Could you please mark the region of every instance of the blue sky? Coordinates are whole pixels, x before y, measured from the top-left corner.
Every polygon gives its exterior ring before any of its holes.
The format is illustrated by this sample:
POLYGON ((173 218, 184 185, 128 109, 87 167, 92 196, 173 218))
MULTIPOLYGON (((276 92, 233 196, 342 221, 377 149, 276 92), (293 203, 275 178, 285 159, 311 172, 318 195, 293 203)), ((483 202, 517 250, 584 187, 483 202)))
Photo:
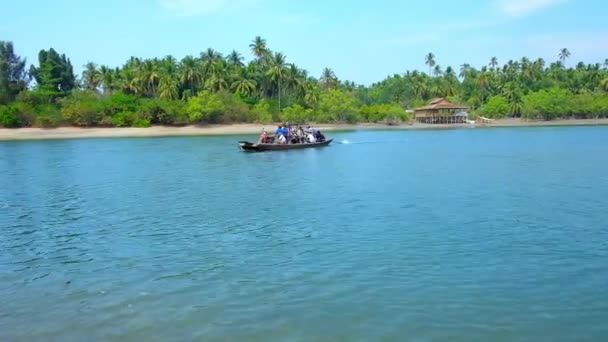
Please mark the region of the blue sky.
POLYGON ((33 64, 40 49, 52 47, 71 58, 77 73, 87 61, 112 66, 122 65, 130 56, 161 57, 170 54, 179 59, 188 54, 197 55, 209 46, 226 54, 234 48, 250 60, 249 42, 257 35, 264 37, 271 49, 283 52, 290 61, 318 76, 324 67, 331 67, 339 78, 369 85, 392 74, 414 69, 425 70, 424 55, 433 52, 439 65, 457 67, 466 62, 478 67, 487 63, 492 56, 498 57, 500 63, 525 56, 553 61, 562 47, 570 48, 572 55, 569 65, 581 60, 585 62, 603 62, 608 56, 608 26, 606 22, 608 3, 604 0, 465 0, 458 1, 338 0, 279 1, 275 0, 119 0, 90 1, 84 0, 1 0, 6 11, 0 21, 0 39, 13 41, 17 52, 33 64))

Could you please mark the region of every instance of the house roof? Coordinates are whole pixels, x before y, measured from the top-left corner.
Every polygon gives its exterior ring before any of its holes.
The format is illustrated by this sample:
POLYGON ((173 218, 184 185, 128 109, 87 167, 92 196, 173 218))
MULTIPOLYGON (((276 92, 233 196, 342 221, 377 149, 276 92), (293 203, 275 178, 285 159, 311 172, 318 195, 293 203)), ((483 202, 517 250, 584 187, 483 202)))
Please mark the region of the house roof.
POLYGON ((460 105, 455 105, 443 98, 436 98, 431 101, 429 105, 422 107, 414 109, 416 111, 436 110, 445 109, 468 109, 468 107, 460 105))

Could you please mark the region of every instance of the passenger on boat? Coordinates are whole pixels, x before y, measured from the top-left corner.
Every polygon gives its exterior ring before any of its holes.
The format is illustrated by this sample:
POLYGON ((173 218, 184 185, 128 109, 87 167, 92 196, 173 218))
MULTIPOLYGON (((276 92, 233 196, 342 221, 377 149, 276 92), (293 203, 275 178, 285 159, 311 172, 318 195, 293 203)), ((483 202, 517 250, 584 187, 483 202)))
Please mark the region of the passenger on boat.
POLYGON ((326 138, 325 137, 321 132, 320 130, 318 131, 317 132, 316 137, 316 141, 320 142, 324 142, 326 138))
POLYGON ((278 128, 275 133, 276 135, 275 141, 279 143, 283 144, 287 142, 287 129, 284 127, 280 125, 279 124, 278 128))
POLYGON ((292 130, 290 125, 289 122, 286 122, 283 127, 284 127, 284 132, 286 139, 288 143, 291 142, 292 136, 292 130))
POLYGON ((268 134, 264 129, 260 135, 259 140, 260 143, 266 143, 268 139, 268 134))
POLYGON ((308 133, 307 138, 307 142, 310 143, 314 143, 316 142, 316 138, 314 134, 312 133, 308 133))
POLYGON ((298 144, 299 143, 305 143, 307 139, 306 140, 306 135, 302 127, 300 126, 298 126, 296 130, 296 135, 298 144))

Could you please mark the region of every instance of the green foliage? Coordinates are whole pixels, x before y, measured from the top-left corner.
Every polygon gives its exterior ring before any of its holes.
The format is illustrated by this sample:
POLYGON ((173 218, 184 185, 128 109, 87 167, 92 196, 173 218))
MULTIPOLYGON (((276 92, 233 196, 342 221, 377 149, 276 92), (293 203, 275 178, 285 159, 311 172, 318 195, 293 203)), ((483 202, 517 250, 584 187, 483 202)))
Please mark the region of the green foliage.
POLYGON ((339 79, 332 69, 324 68, 316 78, 299 68, 279 52, 272 51, 262 37, 256 37, 250 46, 253 58, 247 63, 239 53, 234 51, 225 57, 214 49, 207 49, 198 56, 187 56, 179 61, 172 57, 144 59, 132 57, 121 67, 99 66, 91 62, 86 64, 79 85, 76 81, 70 59, 52 49, 40 51, 37 64, 26 73, 24 60, 14 53, 12 42, 0 42, 0 105, 9 105, 2 108, 3 125, 20 126, 54 126, 63 124, 82 126, 117 126, 182 125, 191 123, 274 122, 281 120, 293 122, 357 122, 361 120, 391 124, 407 121, 409 117, 404 110, 423 106, 436 97, 443 97, 454 103, 466 103, 474 114, 498 118, 509 115, 550 120, 559 117, 600 117, 606 115, 608 91, 608 68, 597 64, 578 63, 575 68, 565 68, 564 63, 571 53, 565 48, 559 52, 559 60, 552 63, 539 59, 533 61, 525 57, 516 61, 507 61, 502 67, 496 58, 489 58, 489 65, 477 69, 468 64, 461 65, 458 70, 440 65, 433 52, 424 56, 429 72, 411 71, 392 75, 368 87, 339 79), (37 86, 28 91, 27 84, 32 77, 37 86))
POLYGON ((409 120, 409 116, 399 105, 395 104, 378 104, 376 105, 368 105, 361 107, 360 113, 361 115, 361 119, 365 121, 377 123, 382 122, 389 124, 397 124, 409 120))
POLYGON ((218 94, 218 95, 222 104, 224 108, 221 119, 218 120, 223 123, 246 122, 252 122, 255 118, 255 114, 251 110, 249 106, 243 101, 239 95, 226 92, 222 92, 218 94))
POLYGON ((260 123, 269 123, 273 122, 273 116, 271 112, 271 105, 269 101, 267 100, 262 100, 254 106, 253 111, 253 112, 255 116, 255 122, 260 123))
POLYGON ((225 109, 225 107, 218 95, 209 91, 201 91, 196 97, 192 97, 187 101, 186 112, 189 115, 190 121, 195 122, 218 123, 225 109))
POLYGON ((101 102, 104 112, 104 116, 113 116, 118 113, 123 112, 135 112, 139 107, 139 100, 137 97, 120 92, 115 92, 110 95, 106 97, 101 98, 101 102))
POLYGON ((70 61, 64 54, 60 55, 52 48, 47 51, 43 50, 40 51, 38 57, 39 67, 32 66, 30 69, 30 74, 36 81, 38 89, 57 92, 68 92, 75 87, 75 78, 72 65, 70 61))
POLYGON ((0 106, 0 127, 12 128, 21 126, 21 123, 19 119, 19 113, 18 109, 12 106, 0 106))
POLYGON ((25 70, 25 65, 26 61, 15 54, 12 42, 0 41, 0 104, 7 104, 13 101, 20 92, 26 89, 27 81, 25 70))
POLYGON ((291 106, 283 109, 280 118, 282 122, 288 122, 292 124, 302 124, 314 121, 315 118, 313 109, 307 109, 297 104, 291 106))
POLYGON ((133 126, 135 127, 142 128, 146 128, 151 126, 151 124, 149 120, 145 119, 137 119, 133 122, 133 126))
POLYGON ((505 117, 506 115, 510 113, 511 107, 508 102, 507 99, 502 96, 492 96, 486 104, 482 106, 480 110, 483 115, 490 118, 496 118, 496 119, 505 117))
POLYGON ((57 92, 45 90, 36 89, 31 91, 24 91, 18 94, 17 99, 16 97, 16 102, 21 103, 26 103, 32 106, 37 106, 50 104, 54 104, 56 98, 61 94, 57 92))
POLYGON ((58 107, 53 105, 44 105, 36 108, 36 116, 34 126, 47 128, 60 126, 63 124, 64 120, 60 111, 58 107))
POLYGON ((608 117, 608 97, 606 94, 598 93, 585 93, 574 96, 571 99, 570 107, 572 111, 572 116, 580 118, 591 118, 608 117))
MULTIPOLYGON (((134 125, 135 121, 137 120, 136 115, 135 113, 131 112, 120 112, 113 115, 111 121, 114 127, 128 127, 134 125)), ((144 120, 146 119, 141 119, 144 120)))
POLYGON ((355 123, 359 120, 358 113, 358 102, 351 94, 338 90, 330 90, 322 94, 320 98, 317 120, 320 122, 342 122, 355 123))
POLYGON ((526 95, 523 99, 523 117, 533 119, 540 119, 549 120, 565 116, 571 113, 570 102, 569 98, 573 95, 568 91, 563 89, 553 88, 549 90, 543 90, 526 95))
POLYGON ((97 95, 88 91, 80 91, 73 93, 69 96, 60 100, 62 107, 61 112, 65 120, 71 125, 88 127, 89 126, 95 126, 99 125, 104 117, 104 112, 103 103, 99 100, 97 95))
POLYGON ((149 99, 142 102, 140 107, 137 112, 138 117, 141 119, 147 120, 151 122, 151 124, 166 125, 183 125, 190 122, 185 110, 186 104, 182 101, 171 100, 149 99))

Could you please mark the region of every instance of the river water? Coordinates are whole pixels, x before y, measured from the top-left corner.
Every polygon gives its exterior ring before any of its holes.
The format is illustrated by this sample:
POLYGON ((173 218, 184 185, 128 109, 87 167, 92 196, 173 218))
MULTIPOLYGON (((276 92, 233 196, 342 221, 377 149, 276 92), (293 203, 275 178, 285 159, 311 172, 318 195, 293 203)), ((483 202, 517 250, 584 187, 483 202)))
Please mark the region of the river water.
POLYGON ((328 148, 251 154, 238 151, 237 142, 252 136, 0 142, 0 341, 192 341, 352 341, 372 340, 401 341, 607 341, 608 333, 608 127, 561 127, 406 131, 356 131, 326 134, 336 140, 328 148))

